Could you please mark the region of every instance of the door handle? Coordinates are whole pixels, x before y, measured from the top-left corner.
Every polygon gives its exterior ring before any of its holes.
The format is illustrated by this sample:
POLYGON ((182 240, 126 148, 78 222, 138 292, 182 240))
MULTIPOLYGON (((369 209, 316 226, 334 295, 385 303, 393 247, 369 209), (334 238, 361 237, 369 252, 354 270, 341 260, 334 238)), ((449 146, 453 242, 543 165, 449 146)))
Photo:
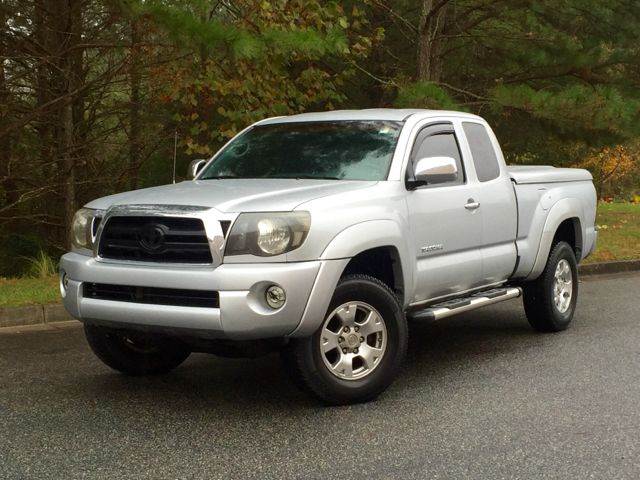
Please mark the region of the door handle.
POLYGON ((475 201, 474 199, 468 199, 467 203, 465 204, 465 208, 468 210, 475 210, 479 208, 480 207, 480 203, 475 201))

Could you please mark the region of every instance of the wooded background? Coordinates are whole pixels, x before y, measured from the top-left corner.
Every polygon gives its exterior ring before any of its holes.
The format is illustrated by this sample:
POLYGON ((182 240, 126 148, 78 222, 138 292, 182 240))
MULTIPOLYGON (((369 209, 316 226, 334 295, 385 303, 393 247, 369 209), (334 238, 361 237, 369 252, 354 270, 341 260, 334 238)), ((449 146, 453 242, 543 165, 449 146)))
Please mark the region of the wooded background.
POLYGON ((640 61, 640 2, 631 0, 351 0, 339 2, 315 0, 176 0, 172 1, 2 0, 0 50, 0 276, 17 276, 24 267, 24 259, 42 250, 54 255, 66 247, 68 226, 75 210, 88 200, 111 193, 170 182, 176 131, 178 175, 183 176, 190 159, 212 155, 221 144, 251 122, 269 116, 339 108, 404 107, 459 109, 481 114, 492 123, 510 163, 587 167, 593 172, 600 196, 628 197, 639 192, 640 61))

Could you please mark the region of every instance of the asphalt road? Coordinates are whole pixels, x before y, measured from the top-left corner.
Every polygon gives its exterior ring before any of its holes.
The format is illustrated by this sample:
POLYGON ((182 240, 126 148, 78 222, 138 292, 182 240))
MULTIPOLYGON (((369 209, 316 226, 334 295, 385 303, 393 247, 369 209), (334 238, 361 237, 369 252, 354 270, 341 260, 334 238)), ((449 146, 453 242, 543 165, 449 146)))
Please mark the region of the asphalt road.
POLYGON ((408 364, 403 375, 378 401, 362 406, 324 408, 297 391, 284 375, 276 355, 256 360, 229 360, 194 354, 184 365, 165 377, 131 379, 112 372, 91 355, 78 325, 24 329, 5 329, 0 335, 0 478, 205 478, 209 479, 318 478, 372 479, 377 478, 630 478, 640 478, 640 274, 584 280, 573 328, 560 334, 535 334, 528 326, 518 299, 452 319, 412 327, 408 364))

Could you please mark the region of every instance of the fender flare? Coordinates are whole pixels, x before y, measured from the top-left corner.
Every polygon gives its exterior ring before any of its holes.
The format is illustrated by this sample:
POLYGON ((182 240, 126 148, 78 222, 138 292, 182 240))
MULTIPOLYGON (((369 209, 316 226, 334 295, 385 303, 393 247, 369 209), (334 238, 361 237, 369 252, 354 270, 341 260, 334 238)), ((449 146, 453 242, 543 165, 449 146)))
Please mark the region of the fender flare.
POLYGON ((405 292, 412 292, 413 280, 413 265, 408 261, 410 257, 406 238, 401 227, 396 221, 389 219, 385 220, 370 220, 353 225, 338 233, 329 243, 321 255, 321 260, 352 258, 360 253, 374 248, 387 247, 393 247, 397 250, 402 271, 403 283, 405 292))
POLYGON ((554 236, 558 228, 563 221, 573 218, 577 218, 579 223, 579 227, 576 231, 576 245, 581 248, 586 234, 583 209, 582 204, 579 199, 571 197, 562 199, 555 203, 549 211, 543 229, 534 265, 526 280, 532 280, 538 277, 544 269, 550 252, 554 236))

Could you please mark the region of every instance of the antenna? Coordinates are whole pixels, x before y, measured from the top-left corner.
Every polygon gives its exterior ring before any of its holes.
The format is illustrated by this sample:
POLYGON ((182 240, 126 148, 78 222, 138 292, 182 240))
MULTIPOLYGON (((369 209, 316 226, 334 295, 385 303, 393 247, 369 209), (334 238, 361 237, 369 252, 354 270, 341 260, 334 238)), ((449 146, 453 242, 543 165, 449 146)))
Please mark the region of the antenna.
POLYGON ((173 163, 173 168, 172 183, 175 184, 176 182, 176 168, 177 148, 177 144, 178 138, 177 129, 175 129, 174 132, 174 142, 173 163))

